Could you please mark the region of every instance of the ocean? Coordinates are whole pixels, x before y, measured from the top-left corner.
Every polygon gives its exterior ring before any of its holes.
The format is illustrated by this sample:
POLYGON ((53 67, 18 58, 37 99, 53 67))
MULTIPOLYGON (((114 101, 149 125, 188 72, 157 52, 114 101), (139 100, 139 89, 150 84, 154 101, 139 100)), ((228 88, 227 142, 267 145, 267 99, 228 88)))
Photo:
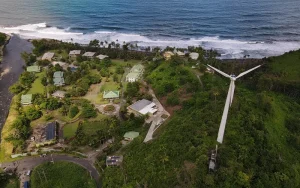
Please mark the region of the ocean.
POLYGON ((134 42, 141 46, 158 46, 162 47, 171 46, 179 47, 196 46, 201 46, 206 49, 215 49, 219 51, 223 58, 241 58, 247 55, 253 58, 260 58, 282 54, 288 51, 300 48, 300 0, 294 0, 193 0, 171 0, 165 1, 155 0, 142 1, 138 0, 27 0, 0 0, 0 32, 19 34, 24 39, 41 38, 51 38, 66 41, 72 41, 85 44, 94 39, 105 41, 134 42))

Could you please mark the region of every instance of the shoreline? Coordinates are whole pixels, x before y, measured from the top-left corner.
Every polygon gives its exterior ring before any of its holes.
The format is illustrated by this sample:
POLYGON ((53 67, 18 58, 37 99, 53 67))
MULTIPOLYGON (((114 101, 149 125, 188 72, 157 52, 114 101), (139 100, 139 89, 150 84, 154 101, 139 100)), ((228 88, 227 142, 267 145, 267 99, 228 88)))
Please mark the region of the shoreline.
POLYGON ((2 70, 5 70, 5 74, 3 74, 0 80, 0 99, 1 97, 0 106, 0 124, 1 136, 2 134, 2 130, 8 114, 10 109, 11 101, 13 96, 9 91, 9 87, 15 83, 18 79, 20 74, 24 71, 23 67, 25 64, 24 60, 21 57, 21 53, 25 51, 30 52, 33 48, 31 43, 30 43, 26 40, 22 39, 16 35, 12 35, 9 40, 4 49, 4 54, 2 63, 0 64, 2 70))

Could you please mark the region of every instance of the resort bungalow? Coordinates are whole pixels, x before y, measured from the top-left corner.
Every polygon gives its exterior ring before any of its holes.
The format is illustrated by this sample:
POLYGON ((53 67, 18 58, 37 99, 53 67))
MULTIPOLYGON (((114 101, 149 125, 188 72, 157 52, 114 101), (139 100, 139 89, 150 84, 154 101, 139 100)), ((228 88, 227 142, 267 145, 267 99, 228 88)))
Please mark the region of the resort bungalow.
POLYGON ((26 68, 27 72, 35 72, 36 73, 41 72, 41 70, 40 66, 29 66, 26 68))
POLYGON ((65 93, 67 92, 63 91, 57 90, 59 91, 55 91, 52 95, 53 97, 60 98, 61 99, 65 97, 65 93))
POLYGON ((109 57, 110 56, 99 54, 101 55, 95 56, 98 58, 101 60, 102 60, 109 57))
POLYGON ((42 60, 45 60, 52 61, 52 57, 53 58, 55 54, 52 52, 48 52, 46 53, 42 56, 42 60))
POLYGON ((144 66, 140 64, 133 66, 130 71, 126 77, 126 81, 129 82, 135 82, 139 80, 141 78, 144 71, 144 66))
POLYGON ((107 156, 106 159, 106 166, 120 166, 123 160, 123 156, 107 156))
POLYGON ((103 98, 104 99, 114 99, 119 98, 119 93, 121 92, 117 91, 104 91, 103 98))
POLYGON ((148 114, 153 115, 158 111, 155 103, 151 101, 144 99, 143 99, 136 102, 128 107, 127 108, 129 113, 134 113, 134 114, 139 116, 140 115, 144 115, 148 114))
POLYGON ((193 52, 189 54, 189 57, 194 60, 197 60, 199 58, 199 54, 197 53, 193 52))
POLYGON ((176 51, 176 54, 179 56, 185 56, 185 53, 180 51, 176 51))
POLYGON ((75 58, 79 55, 81 54, 81 50, 73 50, 69 52, 69 58, 75 58))
POLYGON ((174 54, 174 53, 170 51, 166 51, 166 53, 165 51, 163 55, 166 60, 172 59, 170 58, 175 55, 174 54))
POLYGON ((56 71, 58 72, 54 72, 53 79, 54 85, 57 86, 63 86, 65 83, 63 76, 63 72, 61 71, 56 71))
POLYGON ((96 52, 85 52, 83 55, 83 57, 92 58, 94 57, 95 53, 96 52))
POLYGON ((139 136, 139 132, 129 131, 131 132, 126 132, 124 135, 124 139, 128 141, 131 141, 139 136))
POLYGON ((32 104, 32 94, 25 94, 27 95, 22 95, 21 98, 21 104, 24 105, 28 105, 32 104))

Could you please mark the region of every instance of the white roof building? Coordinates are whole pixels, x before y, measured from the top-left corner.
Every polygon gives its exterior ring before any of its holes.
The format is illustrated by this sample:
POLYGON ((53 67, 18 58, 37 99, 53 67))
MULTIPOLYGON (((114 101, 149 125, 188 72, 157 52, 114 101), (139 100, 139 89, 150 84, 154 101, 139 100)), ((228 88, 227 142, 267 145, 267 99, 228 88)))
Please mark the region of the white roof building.
POLYGON ((186 54, 184 52, 178 51, 175 53, 179 56, 184 56, 186 54))
POLYGON ((69 52, 69 56, 76 56, 81 54, 81 50, 73 50, 69 52))
POLYGON ((100 55, 97 56, 97 59, 98 57, 101 61, 102 60, 109 57, 110 56, 100 54, 100 55))
POLYGON ((197 53, 193 52, 189 54, 190 58, 194 60, 197 60, 199 56, 199 54, 197 53))
POLYGON ((95 54, 95 52, 86 52, 82 55, 85 57, 92 58, 95 54))
POLYGON ((42 60, 47 60, 52 61, 52 57, 53 58, 55 54, 52 52, 48 52, 46 53, 42 56, 42 60))
POLYGON ((139 114, 144 115, 148 114, 152 114, 152 115, 158 111, 156 107, 156 104, 153 102, 145 99, 141 99, 143 100, 140 100, 129 106, 128 109, 138 113, 139 114))
POLYGON ((67 92, 63 91, 58 90, 56 91, 51 95, 54 97, 60 98, 64 98, 66 93, 67 92))

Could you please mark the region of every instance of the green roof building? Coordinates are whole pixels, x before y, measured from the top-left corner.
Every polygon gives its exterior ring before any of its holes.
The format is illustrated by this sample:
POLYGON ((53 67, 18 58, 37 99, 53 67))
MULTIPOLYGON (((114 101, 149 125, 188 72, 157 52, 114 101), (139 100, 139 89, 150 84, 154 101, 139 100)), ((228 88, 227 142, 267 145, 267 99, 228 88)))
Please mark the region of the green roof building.
POLYGON ((63 72, 61 71, 56 71, 58 72, 54 72, 53 79, 54 85, 57 86, 63 86, 65 83, 63 76, 63 72))
POLYGON ((26 70, 28 71, 26 72, 40 72, 41 71, 40 66, 28 66, 26 70))
POLYGON ((130 141, 139 136, 139 132, 129 131, 131 132, 126 132, 124 135, 124 139, 127 140, 129 140, 130 141))
POLYGON ((104 99, 110 99, 119 98, 119 93, 121 92, 117 91, 104 91, 103 98, 104 99))
POLYGON ((25 94, 27 95, 22 95, 21 98, 21 104, 23 105, 27 105, 32 104, 32 94, 25 94))

